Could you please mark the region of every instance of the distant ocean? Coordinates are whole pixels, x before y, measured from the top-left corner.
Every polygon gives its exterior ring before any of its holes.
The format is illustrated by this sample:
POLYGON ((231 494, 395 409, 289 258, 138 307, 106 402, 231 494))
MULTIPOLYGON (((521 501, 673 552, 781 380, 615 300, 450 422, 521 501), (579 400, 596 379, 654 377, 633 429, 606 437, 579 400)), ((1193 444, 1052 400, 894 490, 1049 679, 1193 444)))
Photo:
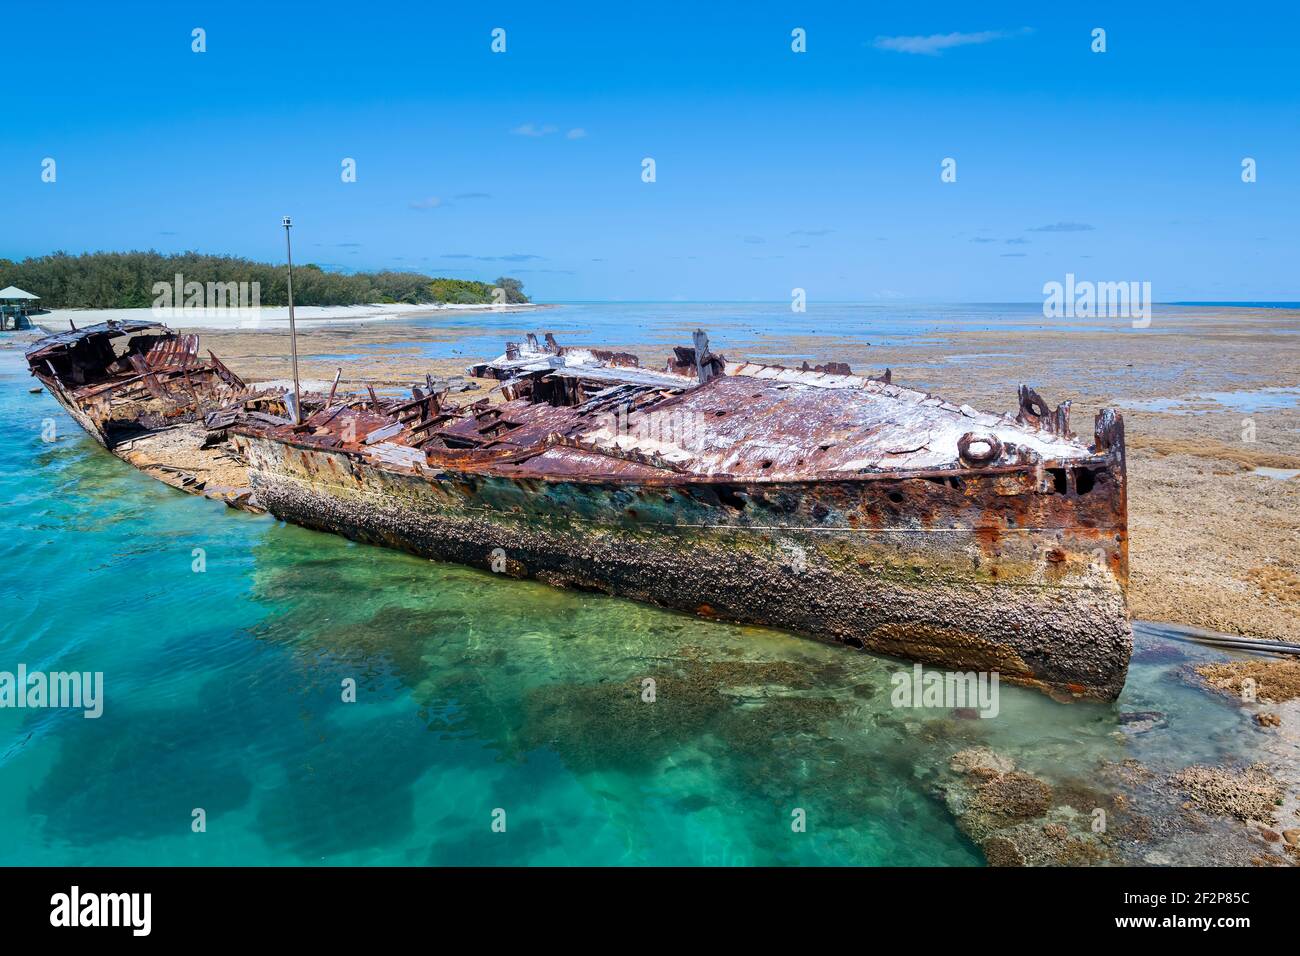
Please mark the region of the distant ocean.
POLYGON ((1181 301, 1168 303, 1168 305, 1192 307, 1201 307, 1269 309, 1300 309, 1300 302, 1246 301, 1181 301))
MULTIPOLYGON (((789 303, 585 302, 554 304, 539 312, 446 314, 397 321, 417 327, 464 330, 454 342, 434 342, 424 347, 430 357, 499 355, 507 338, 518 338, 521 329, 554 332, 561 344, 614 345, 658 343, 665 351, 673 345, 689 344, 694 329, 706 329, 713 347, 754 358, 819 359, 819 354, 763 351, 773 337, 808 336, 828 337, 881 346, 932 345, 957 332, 998 330, 1117 331, 1127 334, 1175 334, 1192 329, 1218 309, 1248 307, 1244 304, 1155 304, 1151 325, 1137 330, 1129 318, 1045 319, 1042 303, 926 304, 896 303, 809 303, 806 312, 793 313, 789 303)), ((1275 303, 1268 308, 1287 308, 1287 304, 1275 303)))

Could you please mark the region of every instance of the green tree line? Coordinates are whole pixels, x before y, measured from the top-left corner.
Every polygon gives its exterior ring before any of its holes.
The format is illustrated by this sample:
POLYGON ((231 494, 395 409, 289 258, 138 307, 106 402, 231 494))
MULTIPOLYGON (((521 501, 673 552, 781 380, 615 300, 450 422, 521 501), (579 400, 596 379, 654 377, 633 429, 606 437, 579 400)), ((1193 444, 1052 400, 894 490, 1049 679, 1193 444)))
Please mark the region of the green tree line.
MULTIPOLYGON (((287 305, 287 267, 242 258, 189 252, 173 255, 135 251, 121 253, 101 252, 72 255, 62 252, 15 261, 0 258, 0 289, 11 284, 41 297, 42 308, 149 308, 158 296, 153 291, 155 283, 173 283, 177 273, 187 282, 258 282, 261 306, 287 305)), ((492 304, 494 288, 502 288, 506 303, 528 302, 519 280, 503 276, 493 283, 392 271, 344 274, 310 264, 293 267, 294 304, 303 305, 348 305, 378 303, 407 303, 492 304)))

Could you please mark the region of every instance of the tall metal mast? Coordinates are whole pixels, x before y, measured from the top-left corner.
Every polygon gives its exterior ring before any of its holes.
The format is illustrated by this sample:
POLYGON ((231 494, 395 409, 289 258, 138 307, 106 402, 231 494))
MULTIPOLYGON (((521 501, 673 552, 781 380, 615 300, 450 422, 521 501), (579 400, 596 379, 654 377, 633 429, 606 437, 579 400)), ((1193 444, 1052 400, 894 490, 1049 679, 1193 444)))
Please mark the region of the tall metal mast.
POLYGON ((290 217, 286 216, 281 220, 286 232, 286 245, 288 272, 287 277, 287 287, 290 331, 291 336, 292 371, 294 397, 293 420, 294 424, 301 424, 301 405, 299 379, 298 357, 292 285, 292 259, 290 235, 292 224, 290 217))

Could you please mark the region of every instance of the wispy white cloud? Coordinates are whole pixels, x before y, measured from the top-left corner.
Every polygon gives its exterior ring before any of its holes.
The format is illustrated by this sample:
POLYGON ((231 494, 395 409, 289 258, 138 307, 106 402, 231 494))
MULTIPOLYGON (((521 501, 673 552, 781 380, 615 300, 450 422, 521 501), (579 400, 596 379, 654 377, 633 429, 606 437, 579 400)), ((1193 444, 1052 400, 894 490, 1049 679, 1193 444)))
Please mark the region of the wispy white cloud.
POLYGON ((536 122, 525 122, 525 124, 516 127, 510 131, 518 137, 548 137, 553 133, 559 133, 559 127, 553 126, 547 122, 540 124, 536 122))
POLYGON ((933 56, 941 55, 942 51, 962 46, 979 45, 1006 38, 1030 34, 1034 31, 1027 26, 1013 31, 995 30, 966 33, 955 32, 944 34, 905 36, 878 36, 873 43, 876 48, 895 52, 933 56))
POLYGON ((1059 222, 1042 226, 1029 228, 1027 231, 1038 232, 1072 232, 1091 231, 1095 228, 1090 223, 1072 222, 1059 222))
POLYGON ((557 126, 549 124, 536 124, 529 122, 521 125, 511 130, 512 134, 530 137, 544 137, 558 132, 557 126))
POLYGON ((545 257, 532 254, 513 254, 492 256, 476 255, 461 253, 443 254, 439 258, 448 259, 465 259, 486 262, 497 261, 517 263, 544 259, 545 257))
MULTIPOLYGON (((540 138, 556 134, 562 131, 555 124, 527 122, 510 130, 511 134, 534 138, 540 138)), ((585 128, 575 127, 567 130, 564 135, 566 139, 573 140, 585 138, 588 134, 585 128)))

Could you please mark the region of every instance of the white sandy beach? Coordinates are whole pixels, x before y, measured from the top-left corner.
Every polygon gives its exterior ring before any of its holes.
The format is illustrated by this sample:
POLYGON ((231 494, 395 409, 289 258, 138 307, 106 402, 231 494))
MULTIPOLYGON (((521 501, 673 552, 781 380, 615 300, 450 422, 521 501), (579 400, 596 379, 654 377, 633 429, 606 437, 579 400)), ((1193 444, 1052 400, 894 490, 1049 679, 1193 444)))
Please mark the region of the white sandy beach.
MULTIPOLYGON (((173 309, 169 308, 99 309, 59 309, 31 317, 33 322, 48 332, 67 331, 70 321, 79 328, 110 320, 149 320, 161 322, 174 329, 201 329, 227 331, 282 331, 288 328, 288 307, 259 307, 249 308, 173 309)), ((501 306, 448 304, 444 305, 395 303, 345 306, 295 306, 295 321, 300 327, 321 328, 337 324, 380 322, 453 312, 458 313, 531 311, 543 307, 534 303, 501 306)))

